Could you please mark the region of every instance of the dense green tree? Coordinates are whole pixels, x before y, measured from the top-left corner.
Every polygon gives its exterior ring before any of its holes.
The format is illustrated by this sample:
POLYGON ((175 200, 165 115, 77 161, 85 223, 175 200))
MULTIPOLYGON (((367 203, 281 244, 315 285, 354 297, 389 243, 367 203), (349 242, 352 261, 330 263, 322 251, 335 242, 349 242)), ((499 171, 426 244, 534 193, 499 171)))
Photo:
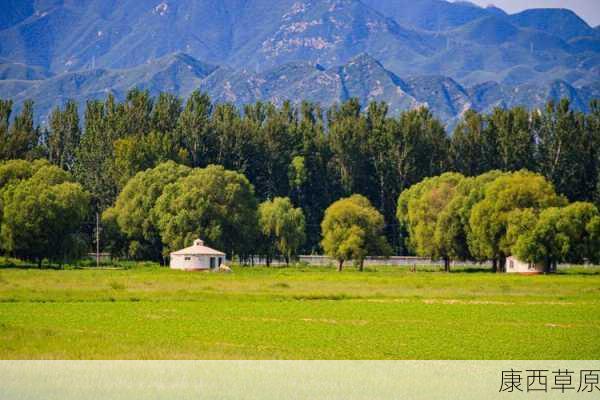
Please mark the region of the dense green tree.
POLYGON ((0 99, 0 160, 6 160, 9 156, 9 148, 8 143, 9 139, 10 119, 12 112, 13 103, 12 100, 4 100, 0 99))
POLYGON ((0 233, 2 248, 8 253, 23 259, 35 260, 40 266, 44 258, 61 263, 66 260, 79 257, 83 248, 83 243, 78 234, 80 226, 88 211, 89 197, 78 184, 72 182, 68 174, 54 166, 43 166, 29 179, 22 180, 2 191, 3 215, 0 233))
POLYGON ((115 181, 118 187, 121 188, 137 173, 156 166, 162 162, 173 161, 178 163, 187 164, 187 152, 176 143, 173 136, 169 134, 164 134, 157 131, 153 131, 141 138, 128 137, 114 142, 114 159, 115 181))
POLYGON ((154 107, 152 98, 147 90, 143 91, 139 89, 135 88, 127 92, 126 100, 123 105, 123 112, 126 135, 143 136, 150 132, 151 127, 153 120, 152 112, 154 107))
POLYGON ((289 264, 290 260, 297 255, 297 252, 304 242, 305 238, 305 219, 301 208, 294 208, 289 198, 275 198, 261 203, 258 210, 260 229, 265 239, 267 250, 267 264, 275 250, 284 257, 286 264, 289 264))
MULTIPOLYGON (((168 185, 190 174, 191 168, 169 161, 147 170, 138 173, 131 179, 127 183, 119 195, 114 206, 103 213, 103 224, 110 226, 115 223, 128 241, 127 252, 128 256, 140 260, 148 259, 157 260, 162 260, 163 248, 160 234, 152 213, 158 199, 168 185)), ((114 235, 115 239, 120 239, 114 235)))
POLYGON ((486 128, 485 118, 481 115, 474 111, 468 110, 465 114, 454 130, 451 140, 450 149, 450 163, 456 171, 467 176, 476 176, 494 167, 497 163, 497 146, 495 146, 495 138, 490 138, 490 130, 486 128))
POLYGON ((471 239, 473 247, 477 248, 481 255, 488 259, 499 263, 500 270, 504 272, 506 257, 511 255, 514 244, 515 235, 510 235, 509 228, 510 222, 519 220, 516 216, 523 217, 522 211, 529 209, 536 215, 546 208, 565 205, 566 201, 563 197, 557 195, 552 185, 542 176, 526 171, 520 171, 509 175, 501 176, 486 186, 483 199, 473 207, 470 218, 471 239))
POLYGON ((594 260, 598 250, 594 235, 595 226, 593 221, 597 220, 600 216, 597 208, 589 203, 574 203, 561 209, 555 207, 543 210, 537 219, 530 217, 524 219, 530 221, 522 231, 515 243, 514 252, 523 260, 543 264, 547 272, 555 272, 558 263, 563 262, 582 263, 586 260, 594 260))
POLYGON ((441 123, 425 108, 405 112, 401 114, 398 120, 401 139, 396 149, 396 162, 400 186, 401 190, 405 189, 427 177, 439 175, 445 171, 448 165, 449 140, 441 123))
POLYGON ((455 194, 438 216, 438 221, 436 226, 435 239, 441 253, 448 254, 450 258, 464 260, 477 260, 481 261, 486 260, 486 256, 482 254, 476 246, 477 242, 473 240, 470 228, 469 221, 472 209, 477 203, 483 199, 485 193, 485 189, 488 184, 504 174, 499 171, 491 171, 476 177, 471 177, 461 180, 457 185, 455 194))
POLYGON ((79 148, 76 153, 76 160, 74 168, 74 174, 77 180, 92 196, 92 201, 95 209, 101 212, 112 205, 118 193, 118 186, 116 180, 120 176, 120 171, 114 171, 114 142, 122 137, 124 126, 122 120, 122 106, 116 104, 114 97, 109 96, 105 103, 98 101, 87 101, 85 115, 85 125, 79 148))
POLYGON ((200 237, 210 244, 225 251, 229 255, 236 255, 245 258, 255 253, 256 240, 258 233, 257 203, 252 186, 245 176, 237 172, 225 170, 222 166, 212 166, 202 169, 196 169, 188 175, 165 187, 163 193, 157 201, 153 211, 154 220, 159 230, 164 248, 163 255, 188 245, 195 239, 200 237))
POLYGON ((37 160, 30 162, 18 159, 16 160, 11 160, 0 162, 0 190, 8 185, 17 181, 28 179, 41 168, 50 165, 46 160, 37 160))
POLYGON ((597 164, 597 156, 596 149, 599 142, 592 136, 597 136, 597 132, 585 130, 585 115, 572 111, 569 103, 566 99, 557 104, 550 102, 545 111, 539 118, 539 126, 537 130, 537 160, 538 170, 554 184, 558 192, 567 196, 571 201, 584 200, 591 200, 596 180, 594 168, 597 164))
POLYGON ((279 110, 272 105, 267 106, 264 121, 258 126, 259 121, 254 120, 253 126, 257 128, 255 136, 256 144, 253 150, 254 160, 248 162, 257 161, 254 169, 250 175, 253 179, 257 192, 263 198, 270 198, 287 195, 290 191, 289 182, 289 167, 299 146, 296 133, 297 123, 295 112, 290 103, 286 102, 279 110))
POLYGON ((299 204, 303 209, 306 219, 306 234, 307 238, 306 249, 310 252, 315 253, 319 251, 320 233, 320 225, 326 208, 334 201, 340 197, 341 189, 337 179, 333 178, 331 163, 333 155, 330 148, 324 126, 323 114, 319 106, 305 101, 301 106, 297 132, 297 136, 301 138, 301 147, 289 166, 290 188, 290 196, 295 204, 299 204))
POLYGON ((40 140, 41 136, 40 129, 34 126, 33 102, 28 100, 23 103, 21 112, 15 116, 13 123, 8 127, 8 123, 12 109, 12 102, 8 101, 0 105, 0 117, 3 119, 0 122, 0 150, 2 151, 1 158, 4 159, 19 159, 19 158, 31 160, 37 158, 43 154, 40 148, 40 140))
POLYGON ((182 111, 182 102, 180 98, 171 94, 165 93, 161 93, 154 103, 151 115, 151 123, 150 130, 162 133, 164 134, 173 132, 176 129, 179 117, 182 111))
POLYGON ((368 137, 367 120, 360 112, 360 106, 357 99, 352 99, 340 107, 331 109, 328 114, 330 146, 333 154, 333 158, 340 181, 346 195, 362 191, 370 186, 369 181, 372 175, 368 155, 368 137))
MULTIPOLYGON (((131 257, 129 252, 131 243, 130 241, 120 228, 117 220, 118 214, 114 206, 103 212, 101 218, 101 231, 100 244, 103 250, 109 252, 112 258, 121 257, 131 257)), ((136 246, 134 245, 134 250, 137 250, 136 246)))
POLYGON ((596 265, 600 264, 600 217, 595 217, 587 224, 587 230, 590 236, 590 242, 591 244, 589 248, 590 251, 588 257, 589 262, 596 265))
POLYGON ((353 260, 362 272, 364 258, 368 255, 388 256, 391 250, 383 234, 384 222, 383 217, 364 196, 354 195, 337 201, 327 209, 321 226, 322 230, 322 246, 326 254, 338 261, 338 271, 342 271, 344 261, 353 260))
POLYGON ((63 111, 57 106, 53 111, 50 117, 50 131, 47 139, 48 157, 50 162, 68 171, 72 170, 75 162, 76 152, 80 142, 81 135, 77 105, 73 100, 67 102, 63 111))
POLYGON ((487 128, 490 132, 487 135, 492 135, 496 138, 495 143, 497 146, 497 164, 493 167, 506 171, 517 171, 523 169, 527 169, 532 170, 535 166, 534 162, 535 156, 535 140, 534 131, 531 125, 531 120, 530 115, 522 106, 510 109, 495 108, 491 114, 487 116, 487 128))
POLYGON ((395 208, 395 202, 398 195, 397 180, 395 173, 395 166, 394 149, 397 138, 394 125, 392 121, 388 116, 388 106, 384 103, 376 103, 374 102, 369 105, 366 116, 367 129, 369 133, 367 141, 369 160, 372 167, 373 175, 371 178, 372 186, 372 193, 369 194, 375 204, 386 220, 390 221, 395 208))
POLYGON ((449 272, 451 259, 455 256, 449 246, 445 246, 445 240, 444 235, 452 232, 447 232, 446 227, 439 226, 442 212, 452 200, 456 192, 458 186, 464 178, 461 174, 453 173, 447 173, 440 176, 429 178, 403 192, 400 196, 398 202, 397 216, 400 223, 406 226, 409 236, 410 248, 414 250, 417 255, 435 259, 440 258, 444 259, 445 270, 449 272))
MULTIPOLYGON (((10 160, 6 161, 0 162, 0 227, 2 223, 3 213, 3 192, 11 185, 15 184, 23 180, 29 179, 40 167, 48 165, 48 163, 41 160, 33 163, 23 160, 10 160)), ((3 248, 0 245, 0 250, 3 248)))
POLYGON ((215 140, 215 153, 212 161, 216 164, 224 166, 227 169, 241 172, 242 174, 250 176, 256 181, 256 172, 252 167, 258 165, 258 157, 262 155, 266 156, 265 152, 257 150, 257 134, 256 129, 241 118, 239 111, 231 104, 218 104, 213 111, 211 121, 211 125, 214 130, 215 140))
POLYGON ((586 135, 588 143, 586 146, 586 154, 585 159, 588 159, 586 170, 586 181, 587 185, 585 190, 589 193, 591 190, 594 194, 586 200, 595 202, 597 206, 600 206, 600 100, 596 99, 591 101, 590 106, 590 112, 586 119, 586 135))
POLYGON ((216 148, 216 141, 211 124, 212 104, 208 95, 200 93, 199 91, 194 91, 187 100, 184 110, 178 117, 176 130, 177 134, 177 138, 181 147, 187 151, 191 166, 196 167, 208 165, 213 159, 216 148))

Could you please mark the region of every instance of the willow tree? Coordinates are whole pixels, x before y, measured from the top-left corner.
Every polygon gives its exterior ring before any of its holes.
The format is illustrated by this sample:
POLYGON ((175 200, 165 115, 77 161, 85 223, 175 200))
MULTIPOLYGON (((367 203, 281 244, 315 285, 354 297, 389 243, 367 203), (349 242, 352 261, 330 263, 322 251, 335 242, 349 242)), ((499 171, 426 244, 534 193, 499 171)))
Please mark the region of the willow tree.
POLYGON ((137 259, 144 259, 161 260, 162 252, 162 242, 156 222, 153 218, 152 211, 158 199, 169 184, 176 182, 179 178, 189 175, 191 168, 168 161, 148 170, 140 172, 129 180, 119 195, 114 206, 103 213, 103 223, 108 226, 117 225, 127 242, 127 250, 128 256, 137 259))
POLYGON ((260 228, 265 240, 267 249, 267 263, 270 263, 270 257, 273 253, 274 247, 283 257, 288 265, 291 258, 295 256, 305 240, 305 218, 301 208, 294 208, 289 198, 274 198, 276 199, 266 201, 261 204, 258 211, 260 228))
POLYGON ((153 210, 153 220, 158 228, 163 245, 163 254, 188 246, 194 239, 201 237, 209 244, 222 249, 230 256, 235 255, 245 258, 254 254, 258 232, 257 203, 253 187, 244 175, 234 171, 227 170, 220 166, 212 165, 202 169, 195 169, 188 175, 165 187, 153 210))
POLYGON ((15 181, 2 191, 2 223, 0 229, 0 242, 4 251, 17 257, 36 261, 40 267, 43 259, 61 262, 80 256, 86 246, 78 234, 82 224, 89 210, 89 196, 79 184, 73 182, 70 175, 57 167, 47 165, 40 168, 28 179, 15 181))
MULTIPOLYGON (((447 173, 440 176, 427 179, 403 192, 399 197, 397 215, 399 222, 405 226, 409 233, 409 246, 417 255, 434 259, 443 259, 445 270, 449 272, 451 259, 455 255, 450 251, 450 246, 445 246, 446 240, 443 234, 439 232, 440 218, 443 212, 456 194, 457 186, 465 179, 461 174, 453 173, 447 173)), ((444 233, 452 234, 452 232, 444 231, 444 233)))
POLYGON ((499 263, 499 269, 504 272, 506 258, 511 255, 512 249, 519 235, 509 230, 511 223, 521 223, 532 214, 537 215, 546 208, 563 206, 567 202, 565 198, 556 194, 553 185, 540 175, 526 171, 520 171, 505 176, 501 176, 486 186, 483 199, 473 207, 469 221, 473 246, 477 247, 483 256, 490 260, 494 260, 499 263))
POLYGON ((342 271, 344 262, 353 259, 359 270, 363 271, 364 258, 368 255, 388 255, 391 251, 390 247, 382 233, 385 225, 383 217, 371 204, 368 199, 360 195, 353 196, 339 200, 331 205, 326 211, 321 225, 323 239, 321 243, 325 253, 338 261, 338 271, 342 271))
POLYGON ((591 203, 577 202, 563 208, 554 207, 549 208, 540 213, 539 218, 530 220, 529 227, 520 234, 514 247, 515 252, 522 260, 543 264, 546 272, 555 272, 557 264, 565 261, 575 263, 582 263, 586 261, 596 261, 598 253, 597 230, 597 224, 600 219, 600 214, 597 208, 591 203))

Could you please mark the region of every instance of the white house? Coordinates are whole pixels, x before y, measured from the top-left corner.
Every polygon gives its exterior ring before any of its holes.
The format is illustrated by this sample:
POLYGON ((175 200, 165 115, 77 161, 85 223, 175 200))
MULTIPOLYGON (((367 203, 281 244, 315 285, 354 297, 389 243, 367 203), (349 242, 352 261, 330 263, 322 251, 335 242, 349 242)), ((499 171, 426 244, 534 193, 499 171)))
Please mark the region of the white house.
POLYGON ((219 268, 225 259, 225 253, 219 251, 206 246, 202 240, 196 239, 192 247, 188 247, 170 254, 170 268, 173 269, 194 271, 195 270, 215 270, 219 268))
POLYGON ((506 273, 534 274, 539 274, 545 272, 543 265, 536 264, 522 261, 515 257, 511 256, 506 259, 506 273))

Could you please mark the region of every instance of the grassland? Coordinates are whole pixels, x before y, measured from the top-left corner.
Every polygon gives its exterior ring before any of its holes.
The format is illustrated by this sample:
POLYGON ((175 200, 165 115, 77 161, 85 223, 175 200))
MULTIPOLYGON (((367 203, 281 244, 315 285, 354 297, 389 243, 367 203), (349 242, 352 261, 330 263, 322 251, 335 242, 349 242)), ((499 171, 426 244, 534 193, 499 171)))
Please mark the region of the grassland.
POLYGON ((185 273, 152 266, 120 270, 71 269, 67 270, 0 268, 0 359, 600 359, 600 269, 576 270, 552 276, 516 276, 498 275, 483 271, 462 271, 449 274, 429 271, 412 272, 401 268, 372 268, 363 273, 349 270, 340 274, 328 268, 301 267, 285 268, 234 268, 234 274, 185 273))

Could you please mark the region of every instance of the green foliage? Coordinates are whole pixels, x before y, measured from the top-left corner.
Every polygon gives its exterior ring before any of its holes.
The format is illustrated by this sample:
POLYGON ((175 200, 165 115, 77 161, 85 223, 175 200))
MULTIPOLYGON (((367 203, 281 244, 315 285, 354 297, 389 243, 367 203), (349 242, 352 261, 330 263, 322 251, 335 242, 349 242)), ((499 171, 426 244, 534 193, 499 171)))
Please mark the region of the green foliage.
POLYGON ((325 216, 321 225, 323 239, 321 244, 326 254, 338 260, 338 271, 342 270, 344 261, 353 259, 362 271, 364 258, 368 255, 388 255, 391 251, 390 247, 382 233, 384 226, 383 216, 374 208, 366 198, 360 195, 354 195, 350 197, 339 200, 331 205, 325 212, 325 216))
POLYGON ((472 208, 483 199, 486 185, 496 179, 504 173, 497 171, 491 171, 476 177, 465 178, 458 183, 454 195, 443 210, 439 213, 435 234, 435 240, 440 249, 440 253, 445 254, 451 259, 470 260, 485 260, 470 241, 472 237, 469 222, 472 208))
POLYGON ((22 180, 31 178, 40 168, 50 165, 46 160, 36 160, 32 162, 17 159, 19 160, 11 160, 0 162, 0 190, 12 183, 22 180))
POLYGON ((600 217, 594 217, 588 224, 586 228, 589 233, 590 237, 589 257, 588 262, 596 264, 600 263, 600 217))
POLYGON ((47 139, 48 154, 48 158, 50 162, 68 171, 72 170, 75 162, 76 152, 80 141, 81 135, 77 105, 74 101, 68 101, 63 111, 57 107, 52 113, 50 117, 50 132, 47 139))
POLYGON ((192 172, 190 168, 169 161, 161 164, 154 168, 138 173, 128 182, 119 195, 114 207, 106 211, 103 215, 103 222, 110 226, 114 220, 129 242, 127 254, 134 259, 142 260, 146 259, 155 260, 160 260, 162 255, 162 243, 156 222, 153 218, 152 211, 163 192, 168 185, 175 182, 180 178, 187 176, 192 172))
POLYGON ((9 100, 0 102, 0 160, 16 159, 20 158, 30 160, 37 158, 43 154, 40 145, 40 129, 34 126, 33 106, 33 102, 29 100, 24 102, 20 113, 14 117, 13 123, 9 126, 9 123, 12 112, 12 101, 9 100))
POLYGON ((153 131, 141 138, 128 137, 114 142, 114 169, 120 173, 115 177, 116 183, 119 188, 124 187, 131 178, 137 173, 156 166, 163 162, 170 161, 174 161, 182 164, 186 162, 186 151, 182 148, 178 147, 173 136, 169 134, 163 134, 156 131, 153 131))
POLYGON ((3 219, 3 192, 12 185, 19 183, 20 181, 30 179, 40 168, 50 165, 46 160, 37 160, 33 162, 29 162, 24 160, 9 160, 4 162, 0 162, 0 227, 3 219))
POLYGON ((151 116, 151 130, 159 132, 172 132, 176 129, 179 118, 182 111, 182 100, 176 96, 166 93, 161 93, 154 104, 151 116))
POLYGON ((129 248, 132 243, 122 231, 118 223, 118 213, 115 207, 111 207, 103 212, 101 218, 101 245, 103 250, 109 252, 113 258, 114 257, 129 256, 129 248))
POLYGON ((148 90, 142 90, 135 88, 127 93, 126 100, 123 105, 124 122, 125 132, 128 135, 137 136, 141 137, 150 132, 152 122, 157 120, 152 115, 154 99, 150 95, 148 90))
POLYGON ((221 166, 212 166, 202 169, 195 169, 188 175, 165 187, 153 210, 153 217, 164 245, 163 255, 187 246, 195 239, 201 237, 209 244, 223 250, 229 255, 238 255, 244 258, 253 253, 258 233, 257 203, 253 187, 243 174, 226 170, 221 166))
POLYGON ((271 201, 268 200, 260 204, 258 211, 260 229, 267 243, 268 251, 268 257, 273 253, 272 249, 276 248, 279 253, 284 256, 287 264, 289 264, 290 260, 297 255, 297 252, 305 240, 305 220, 303 212, 300 208, 294 208, 291 202, 288 198, 276 198, 271 201))
POLYGON ((447 173, 440 176, 427 179, 405 191, 401 194, 397 213, 398 219, 407 229, 409 234, 409 245, 418 255, 433 258, 443 258, 446 262, 446 269, 449 270, 449 259, 455 256, 448 242, 451 235, 456 233, 447 229, 441 224, 444 211, 455 195, 458 186, 464 178, 461 174, 453 173, 447 173))
POLYGON ((9 149, 9 142, 10 138, 9 134, 10 124, 10 118, 12 111, 13 104, 12 100, 4 100, 0 99, 0 160, 8 159, 10 150, 9 149))
MULTIPOLYGON (((421 239, 419 246, 406 240, 410 225, 395 223, 398 214, 406 215, 407 210, 398 210, 398 198, 402 192, 426 178, 453 171, 472 177, 493 170, 509 172, 524 168, 540 173, 553 184, 557 192, 572 201, 594 201, 600 205, 600 152, 600 101, 592 101, 588 115, 572 111, 568 102, 550 103, 545 110, 528 112, 522 108, 496 109, 488 115, 467 111, 450 139, 439 121, 424 107, 392 116, 386 103, 360 104, 357 99, 351 99, 324 112, 318 105, 306 102, 295 105, 286 101, 280 106, 261 102, 245 105, 243 112, 231 104, 214 105, 206 94, 195 91, 186 100, 164 93, 154 98, 146 91, 133 89, 120 101, 110 94, 104 101, 89 101, 85 109, 84 128, 80 129, 75 103, 71 101, 53 111, 45 138, 33 122, 33 103, 27 102, 15 118, 12 101, 0 101, 0 159, 15 157, 29 160, 45 155, 53 163, 70 172, 92 197, 93 210, 101 212, 114 206, 119 193, 136 174, 168 161, 196 168, 216 164, 245 175, 254 188, 258 202, 285 196, 302 209, 306 221, 306 240, 299 252, 320 252, 320 225, 326 208, 340 198, 360 192, 384 217, 384 233, 397 254, 406 254, 420 246, 419 253, 450 259, 472 258, 482 260, 499 251, 472 233, 468 222, 472 207, 482 199, 486 179, 457 184, 456 190, 444 192, 446 207, 427 206, 427 210, 439 210, 439 221, 426 223, 424 231, 433 235, 429 244, 421 239)), ((130 254, 146 254, 147 242, 124 237, 130 254)), ((511 235, 504 235, 507 249, 523 227, 514 224, 511 235)), ((91 219, 84 233, 91 236, 91 219)))
POLYGON ((509 234, 509 224, 523 209, 530 209, 535 215, 547 208, 565 205, 566 199, 557 195, 552 185, 543 176, 526 171, 521 171, 505 176, 501 176, 486 186, 483 199, 473 207, 469 222, 472 235, 471 243, 487 259, 499 260, 502 268, 505 258, 510 255, 516 239, 515 234, 509 234))
POLYGON ((538 170, 554 184, 558 192, 564 194, 572 201, 592 200, 592 195, 598 180, 598 148, 600 144, 600 131, 597 119, 600 111, 593 105, 598 103, 592 102, 592 112, 587 119, 582 113, 571 111, 569 103, 566 99, 557 104, 550 102, 543 113, 538 117, 537 130, 537 158, 538 170))
POLYGON ((527 169, 531 170, 534 168, 535 146, 534 128, 531 124, 530 114, 523 107, 518 107, 506 110, 497 107, 487 118, 488 129, 491 131, 496 143, 497 157, 497 161, 493 167, 506 171, 517 171, 523 169, 527 169))
POLYGON ((209 124, 212 111, 212 104, 210 99, 207 95, 202 94, 198 91, 194 91, 187 100, 185 108, 177 120, 177 137, 181 146, 188 152, 188 157, 191 161, 191 165, 195 167, 202 166, 209 160, 213 153, 216 144, 209 124))
POLYGON ((0 234, 3 250, 20 258, 37 261, 40 265, 44 258, 54 261, 62 261, 79 257, 84 249, 82 241, 78 235, 80 227, 89 210, 89 195, 82 190, 80 185, 72 182, 70 176, 64 171, 54 166, 41 166, 29 179, 18 180, 2 189, 2 223, 0 229, 0 234))
POLYGON ((74 169, 74 175, 76 179, 92 196, 94 208, 101 211, 111 206, 117 195, 117 187, 115 180, 113 165, 114 156, 113 151, 113 142, 119 139, 123 129, 122 106, 116 104, 114 97, 109 96, 105 103, 98 101, 88 101, 86 107, 84 133, 77 151, 74 169))
POLYGON ((468 110, 465 114, 462 119, 457 125, 452 135, 450 147, 450 161, 456 171, 468 176, 476 176, 497 166, 497 141, 493 131, 489 129, 485 117, 472 110, 468 110))
POLYGON ((514 247, 515 252, 522 260, 543 264, 547 271, 554 271, 557 264, 561 262, 582 263, 586 260, 597 261, 598 245, 596 238, 597 222, 600 217, 598 210, 592 203, 574 203, 564 208, 550 208, 543 211, 537 219, 532 215, 525 218, 528 222, 526 227, 518 238, 514 247))

